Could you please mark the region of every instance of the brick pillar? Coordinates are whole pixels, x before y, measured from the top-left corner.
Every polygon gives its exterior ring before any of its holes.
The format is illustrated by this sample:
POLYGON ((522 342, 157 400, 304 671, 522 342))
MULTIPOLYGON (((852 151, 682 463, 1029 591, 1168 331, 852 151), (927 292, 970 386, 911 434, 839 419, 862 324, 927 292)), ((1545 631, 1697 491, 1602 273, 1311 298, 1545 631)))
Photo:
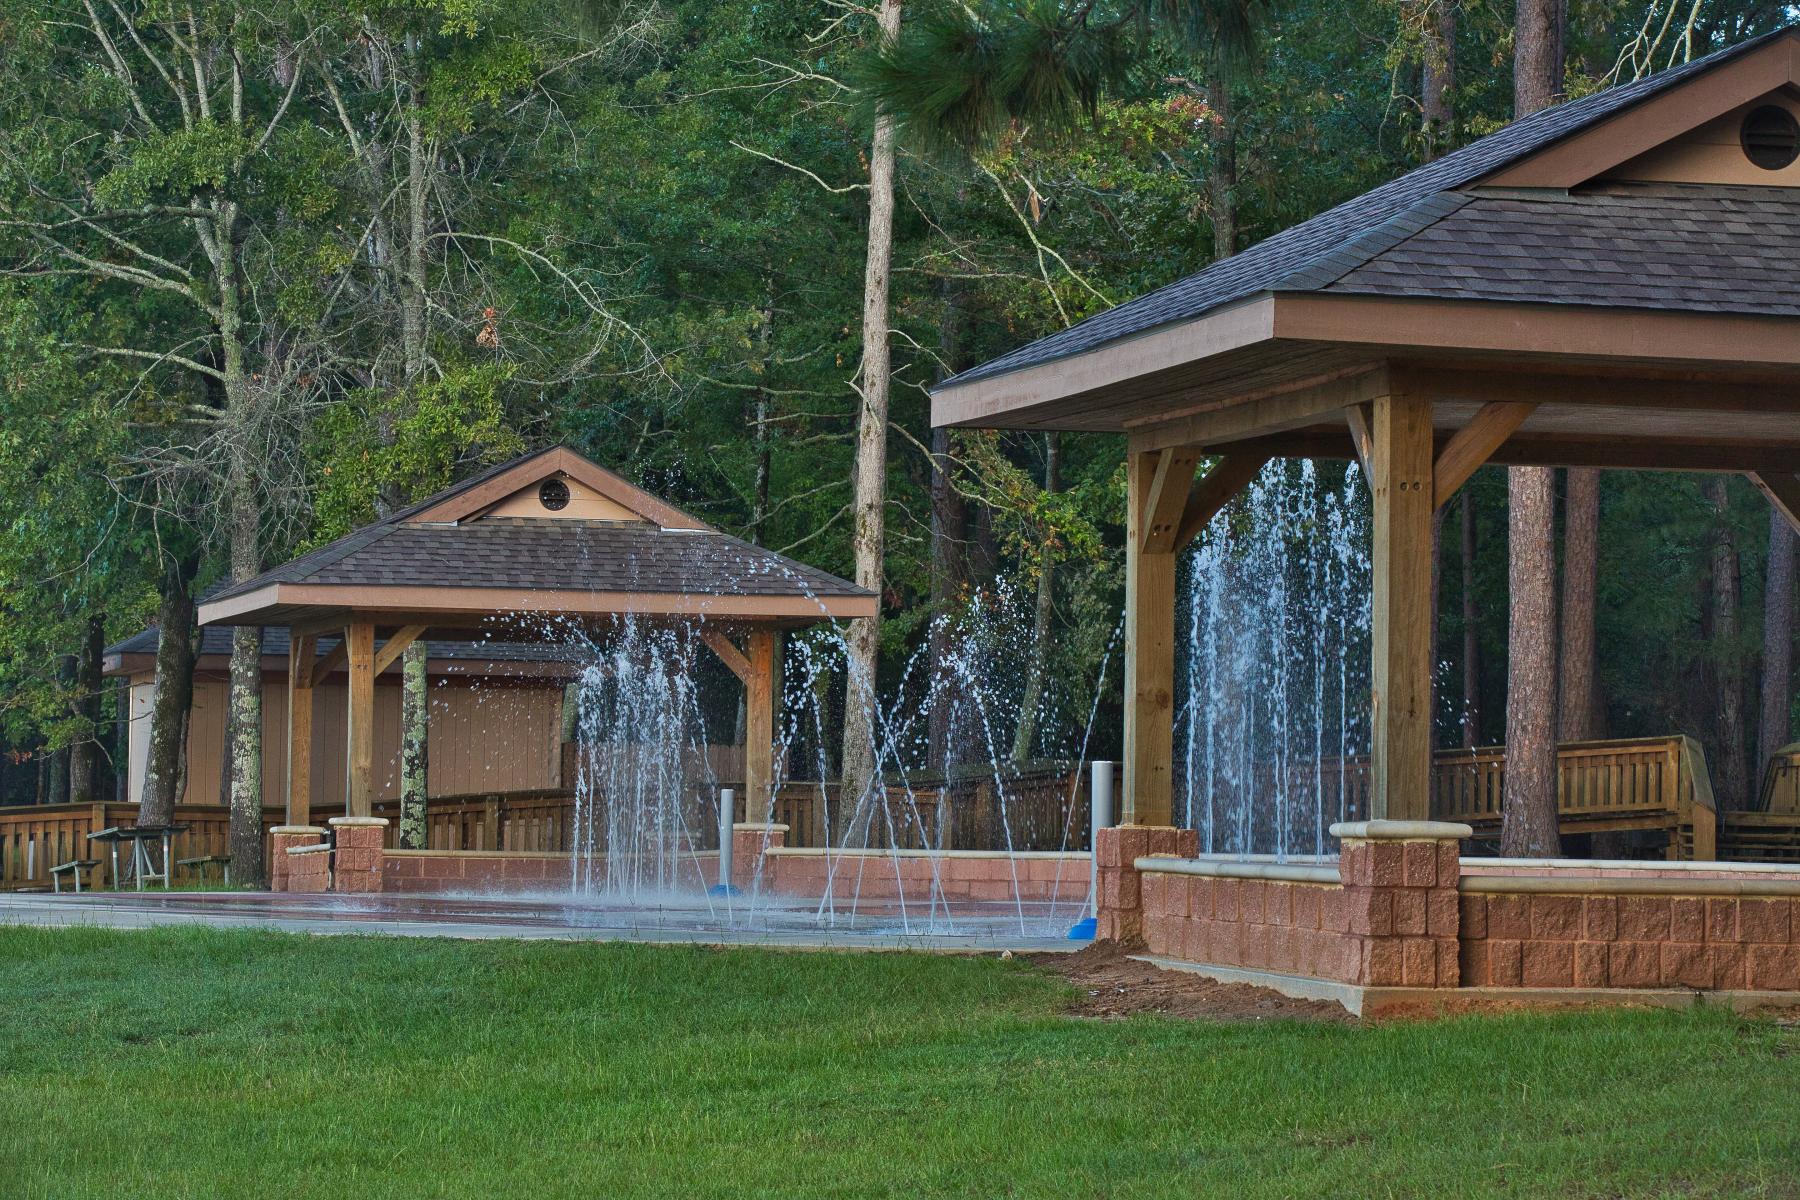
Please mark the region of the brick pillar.
POLYGON ((747 889, 752 886, 759 872, 762 872, 762 891, 774 891, 776 882, 773 864, 767 857, 768 851, 783 848, 790 826, 777 823, 738 823, 733 825, 732 860, 732 885, 740 889, 747 889))
POLYGON ((271 828, 270 890, 275 893, 289 890, 288 850, 293 847, 315 845, 321 842, 326 831, 324 827, 309 825, 282 825, 271 828))
POLYGON ((330 890, 332 849, 327 843, 318 843, 289 847, 285 852, 287 863, 286 890, 293 893, 314 894, 324 893, 330 890))
POLYGON ((389 823, 386 818, 345 816, 329 819, 336 845, 334 858, 332 891, 340 893, 377 893, 381 891, 386 828, 389 823))
POLYGON ((1373 820, 1332 825, 1331 833, 1342 841, 1339 871, 1344 887, 1349 936, 1360 944, 1353 982, 1370 987, 1457 987, 1460 979, 1458 890, 1461 842, 1473 834, 1468 825, 1446 822, 1373 820))
POLYGON ((1095 938, 1130 944, 1141 943, 1143 932, 1140 872, 1135 865, 1138 858, 1154 855, 1193 858, 1198 854, 1198 831, 1161 826, 1121 825, 1099 830, 1096 846, 1099 890, 1095 938))

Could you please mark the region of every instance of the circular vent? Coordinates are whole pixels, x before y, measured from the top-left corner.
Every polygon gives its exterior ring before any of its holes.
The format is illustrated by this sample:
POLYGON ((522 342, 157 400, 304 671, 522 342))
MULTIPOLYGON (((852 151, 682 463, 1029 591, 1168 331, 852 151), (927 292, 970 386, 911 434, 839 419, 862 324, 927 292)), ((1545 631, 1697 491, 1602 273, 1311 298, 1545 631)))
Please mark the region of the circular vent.
POLYGON ((1771 171, 1783 169, 1800 157, 1800 122, 1785 108, 1773 105, 1764 105, 1755 109, 1746 116, 1741 128, 1741 142, 1747 157, 1757 167, 1771 171))
POLYGON ((570 500, 570 491, 568 485, 562 479, 548 479, 541 484, 538 493, 539 501, 546 510, 557 511, 566 507, 570 500))

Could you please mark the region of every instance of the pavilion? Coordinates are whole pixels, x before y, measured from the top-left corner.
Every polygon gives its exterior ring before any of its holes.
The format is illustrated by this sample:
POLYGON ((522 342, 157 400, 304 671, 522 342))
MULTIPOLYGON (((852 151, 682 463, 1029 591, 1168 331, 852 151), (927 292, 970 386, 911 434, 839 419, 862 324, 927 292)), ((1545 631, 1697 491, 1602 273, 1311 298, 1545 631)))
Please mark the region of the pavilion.
POLYGON ((198 615, 202 626, 275 626, 289 630, 287 824, 308 824, 313 762, 313 690, 320 681, 348 669, 346 814, 364 818, 373 812, 375 678, 395 665, 407 646, 428 634, 446 641, 552 641, 573 626, 601 628, 620 618, 691 625, 745 687, 745 799, 750 813, 765 811, 772 782, 781 634, 822 621, 875 615, 876 596, 841 579, 722 533, 568 449, 555 448, 519 457, 205 600, 198 615), (328 653, 318 654, 320 636, 342 638, 328 653))
POLYGON ((1432 517, 1484 463, 1745 473, 1800 526, 1800 30, 1786 29, 1633 83, 1539 112, 1198 273, 949 379, 932 391, 935 425, 1127 434, 1129 483, 1124 822, 1171 825, 1176 555, 1272 457, 1357 457, 1371 485, 1373 508, 1372 818, 1429 818, 1432 517))

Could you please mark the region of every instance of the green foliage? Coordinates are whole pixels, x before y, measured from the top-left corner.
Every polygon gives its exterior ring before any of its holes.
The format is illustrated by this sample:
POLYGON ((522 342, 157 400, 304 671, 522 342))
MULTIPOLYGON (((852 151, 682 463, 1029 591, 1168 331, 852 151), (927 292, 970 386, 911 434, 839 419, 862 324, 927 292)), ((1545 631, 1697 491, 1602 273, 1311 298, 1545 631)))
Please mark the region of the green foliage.
POLYGON ((320 545, 376 518, 378 497, 395 496, 404 501, 418 500, 453 483, 457 469, 468 462, 497 462, 521 453, 524 444, 508 424, 500 395, 511 371, 503 366, 468 367, 406 393, 358 392, 327 411, 318 422, 313 453, 319 484, 312 542, 320 545))

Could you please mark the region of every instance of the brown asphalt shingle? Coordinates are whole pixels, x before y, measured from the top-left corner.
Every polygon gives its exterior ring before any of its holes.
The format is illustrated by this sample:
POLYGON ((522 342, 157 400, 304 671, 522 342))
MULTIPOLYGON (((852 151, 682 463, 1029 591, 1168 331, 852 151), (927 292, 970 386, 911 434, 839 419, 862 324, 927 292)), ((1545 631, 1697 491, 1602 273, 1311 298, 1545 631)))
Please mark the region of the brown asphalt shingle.
POLYGON ((1800 315, 1800 189, 1672 184, 1614 184, 1568 195, 1471 194, 1452 211, 1324 286, 1334 293, 1595 305, 1786 316, 1800 315))
POLYGON ((1457 203, 1456 191, 1712 67, 1782 37, 1794 36, 1794 28, 1784 28, 1633 82, 1532 113, 1475 142, 1175 282, 977 366, 937 385, 937 390, 1061 359, 1182 321, 1261 293, 1319 289, 1410 232, 1409 227, 1441 216, 1440 207, 1457 203))
POLYGON ((279 582, 363 586, 423 586, 755 596, 853 596, 866 594, 848 581, 716 531, 667 531, 649 524, 490 518, 463 525, 410 525, 394 521, 376 524, 208 599, 217 601, 279 582))

